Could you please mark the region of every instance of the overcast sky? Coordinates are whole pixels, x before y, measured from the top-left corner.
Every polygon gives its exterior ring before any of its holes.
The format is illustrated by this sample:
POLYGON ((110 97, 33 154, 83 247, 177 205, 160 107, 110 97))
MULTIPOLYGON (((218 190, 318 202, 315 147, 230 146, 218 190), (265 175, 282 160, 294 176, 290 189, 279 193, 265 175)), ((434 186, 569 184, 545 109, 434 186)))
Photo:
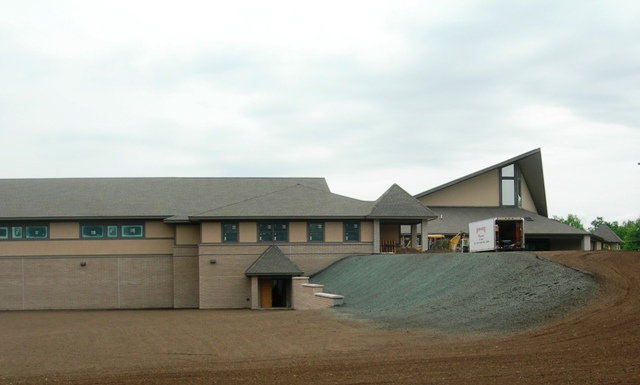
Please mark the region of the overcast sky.
POLYGON ((137 176, 218 177, 269 176, 325 176, 333 192, 372 201, 395 182, 413 195, 537 148, 542 149, 549 215, 577 214, 587 227, 596 216, 619 221, 640 218, 640 2, 636 1, 328 1, 32 1, 0 0, 0 137, 2 148, 0 178, 137 176))

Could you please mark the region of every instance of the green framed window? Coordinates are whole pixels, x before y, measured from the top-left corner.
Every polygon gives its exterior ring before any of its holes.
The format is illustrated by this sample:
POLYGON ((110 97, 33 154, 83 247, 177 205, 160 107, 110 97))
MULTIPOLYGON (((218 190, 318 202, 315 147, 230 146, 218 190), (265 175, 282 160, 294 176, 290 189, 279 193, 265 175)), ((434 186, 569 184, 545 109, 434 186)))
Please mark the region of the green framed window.
POLYGON ((348 242, 355 242, 359 241, 360 237, 360 227, 359 223, 355 222, 345 222, 344 225, 344 240, 348 242))
POLYGON ((224 223, 222 227, 222 241, 225 242, 238 242, 238 227, 239 227, 237 223, 224 223))
POLYGON ((283 223, 262 223, 258 225, 258 240, 261 242, 286 242, 288 239, 288 228, 287 224, 283 223))
POLYGON ((23 231, 22 227, 18 227, 12 227, 12 239, 22 239, 23 235, 23 231))
POLYGON ((9 228, 7 227, 0 227, 0 239, 8 239, 9 237, 9 228))
POLYGON ((117 238, 119 234, 118 227, 117 225, 107 225, 107 237, 110 238, 117 238))
POLYGON ((143 225, 122 225, 121 228, 121 237, 124 238, 140 238, 144 237, 144 229, 143 225))
POLYGON ((40 226, 26 226, 25 229, 26 238, 29 239, 44 239, 48 238, 48 227, 43 225, 38 225, 40 226))
POLYGON ((85 225, 81 226, 81 237, 84 238, 103 238, 104 236, 104 226, 100 225, 85 225))
POLYGON ((312 222, 308 224, 308 240, 312 242, 320 242, 324 240, 324 223, 312 222))

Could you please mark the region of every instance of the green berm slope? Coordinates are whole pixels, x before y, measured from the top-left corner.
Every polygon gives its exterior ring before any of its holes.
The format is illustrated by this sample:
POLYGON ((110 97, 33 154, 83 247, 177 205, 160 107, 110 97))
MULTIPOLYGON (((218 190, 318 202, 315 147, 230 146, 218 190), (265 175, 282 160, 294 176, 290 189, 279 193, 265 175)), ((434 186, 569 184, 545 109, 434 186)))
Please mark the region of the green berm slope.
POLYGON ((514 252, 510 253, 387 255, 373 255, 349 257, 336 263, 312 277, 310 282, 324 284, 324 292, 345 295, 345 305, 335 310, 354 318, 373 321, 375 325, 385 328, 417 328, 446 333, 484 333, 497 334, 517 332, 545 324, 582 307, 597 294, 598 288, 595 278, 586 272, 575 270, 529 253, 514 252))

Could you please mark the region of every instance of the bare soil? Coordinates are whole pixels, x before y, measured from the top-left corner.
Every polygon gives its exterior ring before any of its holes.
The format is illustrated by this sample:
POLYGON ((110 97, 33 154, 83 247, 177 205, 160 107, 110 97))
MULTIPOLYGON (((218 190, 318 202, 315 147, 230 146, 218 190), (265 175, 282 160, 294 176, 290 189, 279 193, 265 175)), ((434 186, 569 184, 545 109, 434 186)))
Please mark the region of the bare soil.
POLYGON ((640 384, 640 252, 549 252, 540 254, 559 263, 593 273, 599 285, 599 295, 582 308, 565 317, 521 333, 497 335, 435 333, 413 329, 391 330, 376 328, 364 321, 347 320, 333 311, 251 311, 245 310, 211 311, 196 310, 0 312, 0 384, 343 384, 503 384, 516 383, 539 384, 640 384))

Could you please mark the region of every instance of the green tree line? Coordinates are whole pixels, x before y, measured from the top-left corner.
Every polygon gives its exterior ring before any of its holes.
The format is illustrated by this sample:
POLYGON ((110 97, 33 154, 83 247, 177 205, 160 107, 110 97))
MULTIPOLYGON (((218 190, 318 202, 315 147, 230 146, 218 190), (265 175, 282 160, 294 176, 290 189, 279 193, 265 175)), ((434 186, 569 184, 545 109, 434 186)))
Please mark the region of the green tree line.
MULTIPOLYGON (((617 221, 609 222, 604 220, 603 217, 598 217, 591 222, 591 227, 587 231, 592 232, 601 225, 607 225, 619 238, 623 240, 622 249, 625 250, 640 250, 640 219, 624 221, 620 223, 617 221)), ((570 213, 566 218, 555 216, 552 218, 570 226, 580 229, 585 230, 584 226, 578 216, 570 213)))

